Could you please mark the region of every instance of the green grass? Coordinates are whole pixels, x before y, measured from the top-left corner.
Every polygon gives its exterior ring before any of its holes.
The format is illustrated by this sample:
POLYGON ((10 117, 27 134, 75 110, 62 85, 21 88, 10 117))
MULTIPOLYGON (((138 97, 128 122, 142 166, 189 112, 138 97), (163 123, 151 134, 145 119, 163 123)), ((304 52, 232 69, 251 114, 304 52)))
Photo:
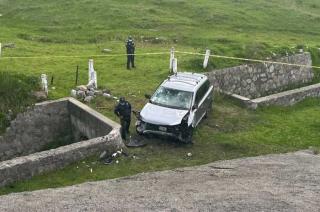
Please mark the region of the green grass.
MULTIPOLYGON (((84 57, 78 58, 15 59, 0 58, 0 72, 22 73, 28 76, 39 77, 41 73, 47 73, 49 78, 54 77, 53 83, 50 87, 50 98, 54 99, 68 95, 74 86, 76 66, 80 67, 80 84, 87 84, 87 70, 89 55, 100 55, 102 49, 107 48, 112 50, 111 54, 125 53, 124 41, 130 33, 136 41, 137 53, 169 51, 172 46, 181 51, 204 52, 205 48, 210 48, 214 53, 230 56, 246 57, 259 59, 271 56, 274 51, 277 55, 295 52, 302 47, 312 53, 314 65, 320 65, 319 41, 320 31, 320 2, 316 0, 285 0, 281 1, 271 0, 196 0, 192 1, 182 0, 97 0, 93 1, 79 0, 62 1, 36 0, 0 0, 0 43, 16 43, 16 48, 4 48, 1 57, 25 56, 78 55, 84 57)), ((68 185, 88 181, 119 177, 146 171, 160 170, 207 163, 217 160, 306 149, 310 146, 319 147, 319 100, 311 99, 290 108, 269 107, 255 112, 238 107, 234 102, 218 96, 212 116, 203 122, 195 134, 195 144, 188 146, 166 141, 155 141, 141 149, 130 150, 130 154, 136 154, 140 159, 121 158, 118 165, 103 166, 98 163, 92 164, 96 158, 86 160, 93 168, 93 173, 81 162, 72 165, 60 171, 36 177, 29 181, 22 182, 0 189, 2 193, 68 185), (186 158, 186 152, 193 152, 193 158, 186 158)), ((125 70, 125 57, 93 57, 95 61, 95 68, 98 73, 98 84, 102 87, 110 89, 117 96, 126 96, 137 110, 145 104, 144 93, 151 93, 168 74, 169 55, 136 56, 137 69, 130 71, 125 70)), ((177 54, 179 70, 203 72, 201 65, 203 57, 189 55, 177 54)), ((99 111, 115 120, 112 111, 114 104, 111 100, 97 99, 91 107, 106 107, 99 111)), ((209 69, 237 65, 242 62, 219 59, 210 59, 209 69)), ((318 82, 320 70, 315 70, 318 82)))
POLYGON ((14 118, 16 114, 21 112, 25 110, 29 106, 35 103, 35 98, 31 93, 39 88, 39 84, 38 79, 34 77, 30 77, 20 74, 14 74, 6 72, 0 72, 0 95, 1 99, 0 104, 0 134, 4 132, 9 125, 10 119, 14 118), (12 116, 9 119, 8 115, 12 116))

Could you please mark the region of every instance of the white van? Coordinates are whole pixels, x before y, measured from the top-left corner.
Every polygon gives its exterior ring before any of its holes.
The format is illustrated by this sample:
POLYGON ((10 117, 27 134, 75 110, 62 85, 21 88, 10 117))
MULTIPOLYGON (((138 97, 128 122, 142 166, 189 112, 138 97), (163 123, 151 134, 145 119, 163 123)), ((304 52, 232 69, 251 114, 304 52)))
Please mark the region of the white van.
POLYGON ((184 142, 188 143, 192 142, 193 130, 210 111, 212 107, 213 97, 213 89, 206 75, 195 73, 180 72, 167 78, 159 87, 152 96, 145 95, 150 100, 143 108, 137 117, 136 128, 138 134, 156 134, 174 137, 184 142))

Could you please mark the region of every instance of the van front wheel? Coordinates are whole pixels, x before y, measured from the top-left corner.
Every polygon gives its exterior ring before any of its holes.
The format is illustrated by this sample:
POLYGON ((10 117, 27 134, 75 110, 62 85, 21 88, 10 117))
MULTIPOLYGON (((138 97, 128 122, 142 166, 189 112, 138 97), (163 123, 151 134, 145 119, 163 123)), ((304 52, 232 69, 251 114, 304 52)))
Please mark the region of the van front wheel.
POLYGON ((182 142, 187 144, 192 143, 194 142, 192 142, 193 134, 193 130, 195 130, 191 127, 189 127, 184 133, 182 136, 182 142))

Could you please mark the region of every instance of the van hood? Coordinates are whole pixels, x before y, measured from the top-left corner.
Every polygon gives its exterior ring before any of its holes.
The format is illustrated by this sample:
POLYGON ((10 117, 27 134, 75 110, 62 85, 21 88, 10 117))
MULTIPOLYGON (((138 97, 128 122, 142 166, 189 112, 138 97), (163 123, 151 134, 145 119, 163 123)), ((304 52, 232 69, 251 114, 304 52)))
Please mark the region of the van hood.
POLYGON ((166 107, 164 107, 149 103, 147 103, 144 107, 140 113, 142 120, 142 121, 153 124, 158 125, 167 125, 171 126, 180 124, 183 118, 188 112, 188 110, 175 109, 166 107))

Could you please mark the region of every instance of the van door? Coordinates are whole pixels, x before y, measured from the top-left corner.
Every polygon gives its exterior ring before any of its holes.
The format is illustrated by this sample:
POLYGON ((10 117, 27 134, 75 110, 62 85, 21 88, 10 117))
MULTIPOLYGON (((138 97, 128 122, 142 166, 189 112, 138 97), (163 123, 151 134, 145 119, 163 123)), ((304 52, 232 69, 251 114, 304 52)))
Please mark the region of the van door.
POLYGON ((208 101, 206 99, 207 95, 210 85, 209 81, 207 80, 198 90, 196 94, 195 103, 196 106, 197 104, 197 108, 195 112, 195 125, 196 127, 201 120, 205 114, 208 105, 208 101))

